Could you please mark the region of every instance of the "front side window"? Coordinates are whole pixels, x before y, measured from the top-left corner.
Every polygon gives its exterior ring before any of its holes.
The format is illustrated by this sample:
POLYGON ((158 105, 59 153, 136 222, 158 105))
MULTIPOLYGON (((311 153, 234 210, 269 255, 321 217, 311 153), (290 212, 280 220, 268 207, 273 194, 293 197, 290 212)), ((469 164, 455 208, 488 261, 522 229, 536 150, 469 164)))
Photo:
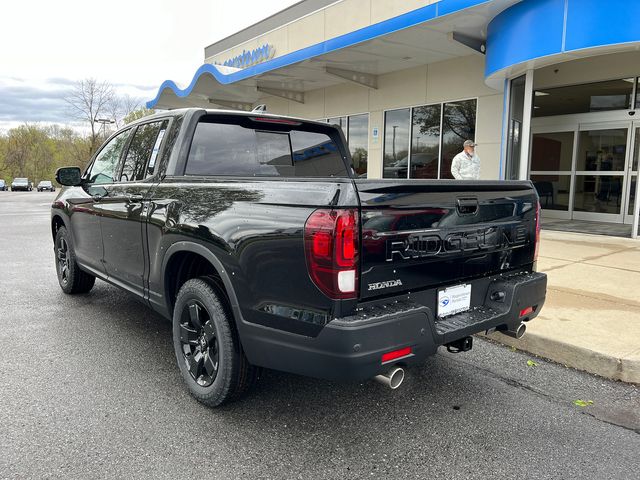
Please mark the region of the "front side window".
POLYGON ((120 181, 130 181, 141 180, 145 175, 147 164, 152 168, 151 161, 155 164, 155 159, 158 153, 161 141, 168 124, 168 120, 144 124, 139 126, 136 131, 128 149, 120 177, 120 181))
POLYGON ((104 184, 113 183, 115 180, 116 173, 121 155, 131 131, 132 130, 128 129, 119 134, 109 141, 100 151, 96 157, 94 162, 88 175, 88 182, 94 184, 104 184))

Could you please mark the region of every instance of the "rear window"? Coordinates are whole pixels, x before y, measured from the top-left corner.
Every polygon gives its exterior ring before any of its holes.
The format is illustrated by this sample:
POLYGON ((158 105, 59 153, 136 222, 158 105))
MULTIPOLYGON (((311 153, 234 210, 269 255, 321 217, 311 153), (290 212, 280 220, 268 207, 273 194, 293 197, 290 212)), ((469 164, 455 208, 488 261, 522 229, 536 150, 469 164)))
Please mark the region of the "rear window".
POLYGON ((236 117, 237 124, 227 118, 225 122, 214 121, 208 116, 197 125, 189 154, 185 174, 191 175, 265 176, 288 177, 348 177, 348 173, 336 142, 331 137, 328 130, 324 132, 309 130, 313 128, 320 129, 324 127, 311 126, 306 130, 300 125, 291 125, 284 123, 254 122, 248 117, 236 117))

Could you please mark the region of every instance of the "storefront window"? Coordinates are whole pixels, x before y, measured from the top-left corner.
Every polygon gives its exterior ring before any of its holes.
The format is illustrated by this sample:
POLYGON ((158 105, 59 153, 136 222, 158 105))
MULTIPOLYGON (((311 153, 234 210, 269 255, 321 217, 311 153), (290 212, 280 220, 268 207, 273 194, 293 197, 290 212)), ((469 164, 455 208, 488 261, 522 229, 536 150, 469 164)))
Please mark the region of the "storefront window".
POLYGON ((464 141, 468 139, 475 141, 476 109, 477 100, 472 100, 458 101, 444 104, 442 132, 442 141, 440 171, 440 178, 445 178, 450 179, 454 178, 451 172, 451 163, 455 155, 462 151, 464 141))
POLYGON ((438 166, 440 150, 441 116, 441 104, 413 108, 412 119, 411 153, 409 178, 429 178, 433 179, 438 178, 438 166))
POLYGON ((576 175, 574 202, 573 207, 575 211, 584 212, 602 213, 619 214, 622 200, 622 192, 623 176, 612 176, 576 175))
POLYGON ((475 140, 476 109, 477 100, 462 100, 460 101, 388 111, 385 113, 384 158, 384 178, 453 178, 450 171, 452 158, 462 151, 464 141, 468 139, 475 140))
POLYGON ((622 79, 578 85, 538 90, 534 92, 533 117, 539 117, 594 112, 629 109, 633 108, 633 90, 635 78, 622 79))
POLYGON ((625 167, 627 136, 628 128, 622 128, 618 129, 580 131, 577 164, 576 171, 600 172, 612 171, 623 172, 625 167))
POLYGON ((531 175, 531 179, 539 195, 541 207, 546 210, 551 210, 568 211, 569 205, 571 175, 548 174, 542 175, 531 175))
POLYGON ((346 133, 347 127, 347 118, 348 117, 344 116, 342 117, 338 117, 330 118, 326 121, 330 124, 336 124, 340 126, 342 130, 346 133))
POLYGON ((547 133, 533 134, 532 139, 531 162, 531 171, 572 171, 572 161, 574 137, 574 132, 553 132, 547 133))
POLYGON ((395 110, 385 112, 385 135, 383 163, 384 165, 383 178, 408 178, 408 170, 409 140, 410 134, 409 130, 410 124, 410 108, 395 110))
POLYGON ((349 147, 355 171, 357 175, 366 176, 367 172, 368 146, 368 133, 369 115, 367 114, 348 116, 348 130, 347 135, 349 147))

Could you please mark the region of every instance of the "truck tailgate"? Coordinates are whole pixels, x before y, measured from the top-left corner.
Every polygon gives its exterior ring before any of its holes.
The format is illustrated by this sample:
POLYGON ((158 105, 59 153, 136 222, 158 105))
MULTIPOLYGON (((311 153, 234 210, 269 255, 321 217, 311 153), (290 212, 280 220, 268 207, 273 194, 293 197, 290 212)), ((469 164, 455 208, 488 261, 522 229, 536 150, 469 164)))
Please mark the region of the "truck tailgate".
POLYGON ((406 180, 396 181, 356 179, 355 182, 361 204, 361 253, 360 298, 365 299, 463 283, 466 280, 511 270, 532 264, 534 259, 537 205, 537 195, 531 183, 522 181, 514 182, 406 180))

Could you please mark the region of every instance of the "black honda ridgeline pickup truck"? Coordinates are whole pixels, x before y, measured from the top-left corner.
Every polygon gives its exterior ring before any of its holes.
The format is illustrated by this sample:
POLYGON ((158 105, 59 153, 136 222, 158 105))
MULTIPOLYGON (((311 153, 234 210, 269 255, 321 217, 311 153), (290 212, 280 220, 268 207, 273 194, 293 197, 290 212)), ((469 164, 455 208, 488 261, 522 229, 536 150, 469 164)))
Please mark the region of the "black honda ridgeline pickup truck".
POLYGON ((360 380, 374 377, 394 389, 402 383, 405 368, 422 362, 442 345, 455 352, 470 350, 474 333, 497 330, 518 338, 525 332, 525 323, 537 316, 545 300, 546 276, 536 272, 540 214, 537 194, 529 181, 377 180, 355 176, 344 135, 338 126, 257 112, 245 113, 197 109, 184 109, 155 114, 122 128, 105 142, 84 173, 77 167, 59 168, 55 179, 65 187, 53 203, 51 223, 58 279, 64 293, 88 293, 97 277, 128 291, 172 322, 174 346, 178 367, 192 395, 213 407, 241 394, 256 380, 261 366, 326 379, 360 380))

